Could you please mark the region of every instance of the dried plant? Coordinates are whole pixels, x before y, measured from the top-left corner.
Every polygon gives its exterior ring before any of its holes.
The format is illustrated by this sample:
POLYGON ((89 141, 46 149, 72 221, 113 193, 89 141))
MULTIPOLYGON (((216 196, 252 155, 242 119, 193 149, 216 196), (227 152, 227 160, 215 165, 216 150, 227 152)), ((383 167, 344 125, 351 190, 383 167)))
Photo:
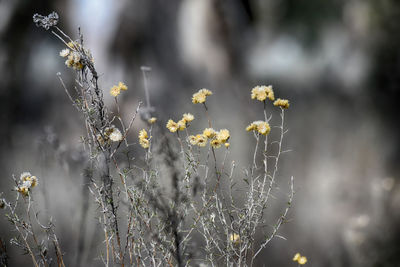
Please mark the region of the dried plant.
MULTIPOLYGON (((60 81, 70 101, 83 117, 86 134, 82 139, 89 158, 89 164, 84 173, 85 179, 90 181, 89 190, 99 208, 98 218, 103 230, 104 248, 99 255, 105 266, 166 266, 253 266, 258 255, 278 233, 281 226, 287 222, 287 217, 294 195, 293 176, 289 181, 289 194, 286 200, 287 204, 270 230, 266 212, 277 186, 279 163, 283 150, 285 109, 289 108, 289 100, 275 99, 272 86, 256 86, 250 96, 263 107, 263 120, 251 123, 246 130, 254 135, 255 144, 251 166, 242 173, 236 172, 234 160, 228 163, 231 135, 228 129, 213 130, 213 121, 208 112, 207 99, 213 92, 203 88, 193 95, 192 102, 203 109, 208 121, 207 129, 200 133, 190 133, 191 126, 194 122, 194 116, 186 112, 179 121, 168 120, 165 129, 154 115, 155 108, 151 106, 146 84, 146 72, 151 70, 147 67, 142 68, 145 81, 146 97, 146 106, 138 105, 128 120, 121 116, 118 99, 129 88, 121 82, 111 88, 110 93, 115 99, 116 112, 111 112, 104 103, 103 92, 98 83, 99 79, 91 53, 84 45, 84 40, 80 31, 78 40, 74 40, 57 27, 58 15, 54 12, 48 16, 34 15, 33 19, 37 26, 49 30, 66 45, 59 55, 66 58, 65 64, 76 73, 74 88, 68 88, 59 74, 60 81), (138 138, 139 146, 127 140, 138 113, 147 124, 146 129, 140 130, 138 138), (270 127, 270 109, 280 112, 280 125, 270 127), (268 139, 269 132, 275 129, 279 132, 279 138, 271 143, 268 139), (143 158, 132 158, 133 150, 144 150, 143 158), (161 181, 169 181, 170 185, 161 184, 161 181), (238 199, 238 191, 243 199, 238 199)), ((15 226, 21 240, 12 242, 29 253, 35 266, 50 264, 51 260, 43 252, 43 245, 35 237, 30 216, 32 193, 32 184, 25 189, 16 181, 17 199, 15 204, 4 202, 10 213, 8 217, 15 226), (21 196, 26 209, 27 222, 20 220, 16 208, 21 196)), ((46 232, 49 241, 54 244, 58 265, 63 266, 62 253, 51 223, 46 227, 40 224, 40 228, 46 232)))

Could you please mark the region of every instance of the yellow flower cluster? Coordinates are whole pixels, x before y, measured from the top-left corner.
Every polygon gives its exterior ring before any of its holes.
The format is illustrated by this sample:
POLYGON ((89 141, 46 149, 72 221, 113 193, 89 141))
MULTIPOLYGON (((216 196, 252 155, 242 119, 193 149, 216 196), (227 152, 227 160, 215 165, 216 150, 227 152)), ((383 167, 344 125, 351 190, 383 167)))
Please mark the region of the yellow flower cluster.
POLYGON ((76 70, 81 70, 83 67, 83 63, 82 65, 80 53, 75 51, 71 51, 68 49, 64 49, 60 52, 60 56, 65 58, 66 56, 67 58, 66 62, 65 60, 65 65, 70 68, 72 68, 76 70))
POLYGON ((267 122, 263 121, 253 121, 248 127, 247 125, 246 131, 256 131, 260 134, 265 135, 269 134, 270 130, 271 130, 270 126, 267 122))
POLYGON ((185 129, 186 129, 188 123, 194 120, 194 116, 193 115, 189 113, 184 113, 182 119, 177 122, 175 122, 171 119, 167 122, 166 126, 170 132, 182 131, 185 129))
POLYGON ((113 125, 110 127, 106 127, 104 131, 103 136, 99 134, 97 135, 97 139, 100 144, 103 145, 107 144, 111 144, 111 141, 116 142, 122 141, 123 139, 122 132, 121 134, 120 130, 113 125))
POLYGON ((293 261, 297 262, 301 265, 305 265, 303 264, 307 263, 307 258, 305 256, 301 256, 300 253, 296 253, 293 259, 293 261))
POLYGON ((84 61, 91 60, 89 61, 94 62, 93 58, 90 51, 82 47, 79 43, 75 42, 70 42, 66 45, 69 47, 64 49, 58 54, 62 57, 67 58, 66 62, 65 60, 65 65, 76 70, 79 70, 83 69, 84 65, 84 61))
POLYGON ((118 82, 120 83, 117 85, 115 85, 111 88, 110 93, 112 96, 116 97, 120 94, 121 90, 125 91, 129 88, 122 82, 118 82))
POLYGON ((240 241, 240 235, 235 233, 231 233, 230 236, 230 241, 235 244, 238 244, 240 241))
POLYGON ((150 144, 149 137, 147 131, 144 129, 142 129, 139 133, 139 142, 142 147, 146 149, 149 148, 150 144))
POLYGON ((193 135, 189 136, 189 142, 193 145, 197 145, 201 147, 204 147, 209 139, 210 139, 210 145, 214 148, 218 148, 223 144, 228 148, 230 144, 227 142, 230 137, 230 135, 229 130, 225 129, 223 129, 217 132, 214 129, 210 128, 206 128, 203 132, 202 134, 193 135))
POLYGON ((289 101, 285 99, 281 99, 279 97, 273 104, 275 105, 273 106, 278 106, 282 108, 287 109, 289 108, 289 101))
POLYGON ((30 190, 38 184, 38 180, 36 176, 32 176, 29 172, 25 172, 21 174, 20 179, 21 183, 16 187, 16 190, 24 196, 26 196, 28 195, 30 190))
POLYGON ((210 90, 206 89, 202 89, 197 92, 198 93, 193 94, 192 98, 192 102, 195 104, 200 103, 204 103, 206 101, 206 97, 212 95, 212 92, 210 90))
POLYGON ((155 117, 150 117, 152 118, 148 119, 148 123, 150 124, 154 124, 157 120, 157 118, 155 117))
POLYGON ((265 101, 267 98, 271 100, 272 101, 275 99, 273 90, 271 85, 269 86, 257 86, 252 89, 251 93, 251 97, 252 99, 256 99, 260 101, 265 101))

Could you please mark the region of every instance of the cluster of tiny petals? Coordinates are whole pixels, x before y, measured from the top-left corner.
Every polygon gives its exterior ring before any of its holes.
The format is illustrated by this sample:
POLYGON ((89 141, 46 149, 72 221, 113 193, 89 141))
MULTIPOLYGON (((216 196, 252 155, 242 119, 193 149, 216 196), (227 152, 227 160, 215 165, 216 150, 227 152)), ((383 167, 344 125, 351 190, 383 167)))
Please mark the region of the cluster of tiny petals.
POLYGON ((147 131, 144 129, 142 129, 139 133, 139 142, 142 147, 146 149, 147 148, 149 148, 150 144, 149 137, 147 131))
POLYGON ((190 113, 187 113, 183 114, 183 116, 182 120, 183 120, 187 123, 192 121, 194 120, 194 116, 190 113))
POLYGON ((216 135, 216 131, 212 128, 207 128, 203 131, 203 135, 204 135, 208 138, 212 138, 216 135))
POLYGON ((110 94, 115 97, 117 97, 121 92, 121 90, 125 91, 129 88, 122 82, 118 82, 120 83, 117 85, 112 86, 112 88, 110 90, 110 94))
POLYGON ((273 106, 278 106, 282 108, 287 109, 289 108, 289 100, 285 99, 281 99, 279 97, 273 104, 275 105, 273 106))
POLYGON ((187 123, 188 123, 194 120, 194 116, 193 115, 189 113, 184 113, 182 119, 177 122, 174 122, 172 119, 168 120, 168 121, 166 126, 170 132, 182 131, 187 128, 187 123))
POLYGON ((189 142, 193 145, 197 145, 203 147, 205 146, 208 140, 210 140, 210 145, 214 148, 219 148, 223 143, 228 149, 229 145, 230 144, 226 141, 230 138, 230 134, 227 129, 223 129, 217 132, 212 128, 207 128, 202 132, 204 133, 200 134, 189 136, 189 142))
POLYGON ((72 68, 76 70, 80 70, 83 69, 84 65, 82 58, 83 56, 87 61, 87 59, 91 61, 92 62, 94 62, 93 58, 89 50, 86 49, 82 47, 79 43, 75 42, 69 42, 67 45, 68 48, 66 48, 60 51, 59 55, 62 57, 67 58, 65 62, 66 66, 72 68))
POLYGON ((28 172, 23 172, 20 177, 20 182, 16 188, 16 190, 24 196, 26 196, 28 195, 30 190, 38 184, 38 180, 37 177, 32 175, 28 172))
POLYGON ((150 117, 152 118, 148 119, 148 123, 153 124, 157 121, 157 118, 155 117, 150 117))
POLYGON ((99 134, 97 135, 97 139, 98 141, 102 146, 106 144, 106 143, 110 145, 111 141, 116 142, 122 141, 123 140, 123 136, 120 130, 113 125, 109 126, 111 127, 106 127, 104 130, 103 136, 99 134))
POLYGON ((250 125, 246 127, 246 131, 256 131, 260 134, 265 135, 269 134, 270 130, 271 130, 270 126, 267 122, 263 121, 255 121, 250 124, 250 125))
POLYGON ((275 100, 274 93, 271 85, 269 86, 257 86, 252 89, 251 93, 251 97, 252 99, 256 99, 260 101, 265 101, 267 98, 271 100, 271 101, 275 100))
POLYGON ((201 134, 196 134, 198 135, 193 135, 189 136, 189 141, 192 145, 196 145, 200 147, 202 147, 206 146, 207 142, 207 137, 205 135, 201 134))
POLYGON ((206 89, 202 89, 197 92, 198 93, 193 94, 192 98, 192 102, 195 104, 200 103, 205 103, 206 99, 206 97, 212 95, 212 92, 210 90, 206 89))
POLYGON ((303 264, 307 263, 307 258, 305 256, 301 256, 300 253, 296 253, 294 257, 293 256, 293 261, 298 262, 300 266, 301 265, 305 265, 303 264))

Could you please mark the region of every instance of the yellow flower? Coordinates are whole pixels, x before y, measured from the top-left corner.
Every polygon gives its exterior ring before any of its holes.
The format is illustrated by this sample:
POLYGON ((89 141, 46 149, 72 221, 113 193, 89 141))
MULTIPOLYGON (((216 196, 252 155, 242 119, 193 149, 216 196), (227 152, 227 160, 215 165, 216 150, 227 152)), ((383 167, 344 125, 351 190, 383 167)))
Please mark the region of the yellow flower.
POLYGON ((253 121, 248 127, 247 125, 246 131, 256 131, 260 134, 265 135, 269 134, 269 133, 271 129, 268 123, 264 121, 253 121))
POLYGON ((298 261, 298 263, 301 265, 305 265, 303 264, 307 263, 307 258, 304 256, 300 257, 300 259, 298 261))
POLYGON ((151 124, 155 123, 157 120, 157 118, 155 117, 151 117, 153 118, 148 119, 148 122, 151 124))
POLYGON ((224 144, 226 148, 229 148, 230 146, 230 142, 229 144, 228 142, 224 144))
POLYGON ((190 144, 195 145, 197 145, 198 144, 196 136, 192 135, 190 137, 189 135, 189 140, 190 144))
POLYGON ((246 127, 246 131, 252 131, 257 129, 257 126, 253 123, 252 123, 246 127))
POLYGON ((240 242, 240 238, 239 234, 233 233, 231 233, 230 236, 230 241, 235 244, 238 244, 240 242))
POLYGON ((213 138, 210 142, 211 146, 214 148, 219 148, 221 146, 222 142, 222 141, 216 138, 214 140, 213 138))
POLYGON ((59 54, 61 57, 66 57, 70 54, 70 50, 66 48, 66 49, 61 50, 59 54))
POLYGON ((212 92, 210 90, 206 89, 202 89, 197 92, 198 93, 193 94, 192 101, 194 104, 199 103, 204 103, 206 101, 206 97, 212 95, 212 92))
POLYGON ((197 136, 196 134, 197 144, 198 146, 202 147, 206 146, 207 142, 207 137, 202 134, 198 134, 197 136))
POLYGON ((142 147, 146 149, 149 148, 150 143, 148 139, 140 139, 139 142, 142 147))
POLYGON ((178 125, 177 123, 170 119, 170 121, 169 119, 166 126, 170 132, 175 132, 177 131, 179 126, 178 125))
POLYGON ((301 256, 300 253, 296 253, 294 257, 293 256, 293 261, 298 261, 301 256))
POLYGON ((23 195, 23 196, 27 196, 29 192, 29 188, 27 186, 23 185, 24 186, 19 186, 17 187, 17 191, 23 195))
POLYGON ((261 123, 257 126, 257 130, 260 134, 265 135, 267 135, 270 131, 271 129, 268 123, 267 122, 263 122, 261 123))
POLYGON ((117 97, 120 93, 120 87, 114 85, 111 89, 110 92, 111 95, 115 97, 117 97))
POLYGON ((274 93, 271 85, 269 86, 257 86, 252 89, 251 96, 252 99, 256 99, 260 101, 265 101, 267 98, 273 101, 275 99, 274 97, 274 93))
POLYGON ((38 184, 38 180, 36 176, 31 176, 31 186, 32 188, 36 186, 38 184))
POLYGON ((225 129, 220 130, 217 134, 217 137, 216 137, 221 143, 225 143, 230 137, 230 135, 229 130, 225 129))
POLYGON ((139 142, 142 147, 146 149, 147 148, 149 147, 150 143, 148 139, 148 134, 146 130, 144 129, 142 129, 139 133, 139 142))
POLYGON ((274 106, 278 106, 285 109, 289 108, 289 101, 285 99, 281 99, 279 98, 274 102, 274 106))
POLYGON ((301 265, 305 265, 303 264, 307 263, 307 258, 305 256, 301 256, 300 253, 296 253, 294 257, 293 256, 293 261, 297 262, 296 261, 301 265))
POLYGON ((183 116, 182 121, 183 119, 186 123, 189 122, 190 122, 194 120, 194 116, 190 113, 187 113, 183 114, 183 116))
POLYGON ((142 129, 139 133, 139 139, 147 139, 148 138, 148 134, 146 130, 144 129, 142 129))
POLYGON ((125 91, 129 88, 122 82, 119 82, 118 87, 121 89, 119 90, 123 90, 125 91))
POLYGON ((215 130, 212 128, 207 128, 203 131, 203 135, 207 137, 208 138, 213 138, 216 134, 215 130))
POLYGON ((183 131, 186 127, 186 121, 184 119, 180 119, 182 120, 179 120, 177 124, 178 126, 178 130, 183 131))

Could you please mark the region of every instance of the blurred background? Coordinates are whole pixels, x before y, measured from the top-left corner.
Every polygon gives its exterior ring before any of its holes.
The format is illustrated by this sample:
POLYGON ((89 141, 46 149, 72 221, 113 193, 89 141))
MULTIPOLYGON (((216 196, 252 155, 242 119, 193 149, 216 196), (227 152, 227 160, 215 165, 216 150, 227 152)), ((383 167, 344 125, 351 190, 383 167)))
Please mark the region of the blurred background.
MULTIPOLYGON (((282 194, 276 196, 276 203, 284 201, 290 175, 295 176, 296 193, 293 208, 290 212, 290 223, 284 225, 279 233, 288 240, 277 238, 263 251, 257 266, 296 266, 291 260, 296 251, 308 257, 308 266, 400 266, 400 186, 399 182, 400 132, 398 105, 400 94, 400 2, 396 0, 235 0, 229 1, 207 0, 120 0, 1 0, 0 5, 0 140, 0 192, 11 198, 13 185, 12 176, 27 170, 39 177, 40 182, 35 199, 36 205, 41 206, 43 219, 53 216, 68 266, 98 266, 102 238, 95 215, 95 208, 81 174, 85 166, 80 137, 84 132, 82 118, 71 105, 55 73, 60 72, 67 84, 72 84, 73 73, 58 54, 64 45, 50 33, 36 27, 32 22, 33 13, 46 15, 55 10, 60 16, 59 26, 75 39, 79 26, 93 55, 107 103, 111 105, 113 100, 108 93, 110 87, 123 80, 130 88, 120 99, 123 114, 130 115, 145 97, 140 66, 150 66, 149 83, 151 101, 162 123, 170 118, 177 119, 185 112, 192 112, 196 118, 204 117, 200 108, 191 104, 191 95, 200 88, 207 88, 215 92, 208 103, 217 128, 229 128, 232 136, 230 160, 235 159, 239 170, 249 166, 254 139, 243 130, 251 121, 262 119, 262 105, 250 100, 250 90, 257 85, 273 85, 276 97, 289 98, 291 105, 286 113, 288 132, 283 148, 293 150, 283 158, 280 175, 282 194)), ((10 266, 23 266, 30 260, 16 248, 9 246, 10 266)), ((8 241, 14 234, 0 210, 0 237, 8 241)), ((137 120, 132 138, 145 123, 137 120)), ((206 125, 200 118, 199 129, 206 125)))

